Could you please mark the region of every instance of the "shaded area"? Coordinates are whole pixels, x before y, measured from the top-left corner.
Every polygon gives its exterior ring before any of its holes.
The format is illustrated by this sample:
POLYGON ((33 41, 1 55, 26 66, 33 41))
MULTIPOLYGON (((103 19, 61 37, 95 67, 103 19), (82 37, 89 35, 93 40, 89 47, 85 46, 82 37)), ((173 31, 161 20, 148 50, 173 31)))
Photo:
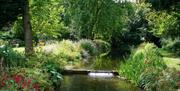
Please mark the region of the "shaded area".
POLYGON ((4 26, 8 27, 16 20, 18 15, 21 14, 22 14, 23 0, 0 0, 0 30, 2 27, 6 27, 4 26))

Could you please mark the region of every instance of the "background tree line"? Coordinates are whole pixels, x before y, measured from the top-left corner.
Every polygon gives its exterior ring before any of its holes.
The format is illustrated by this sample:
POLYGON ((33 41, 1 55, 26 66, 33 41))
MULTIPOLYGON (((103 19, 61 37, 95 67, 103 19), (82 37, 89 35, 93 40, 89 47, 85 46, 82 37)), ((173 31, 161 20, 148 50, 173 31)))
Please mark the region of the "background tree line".
MULTIPOLYGON (((38 42, 39 40, 56 39, 60 40, 64 38, 69 39, 78 40, 83 38, 95 40, 93 39, 100 39, 111 43, 113 52, 120 49, 123 54, 129 51, 130 48, 139 44, 144 41, 154 42, 157 46, 162 47, 162 41, 164 38, 168 39, 173 37, 172 41, 179 37, 179 0, 143 0, 139 3, 133 3, 127 2, 121 3, 117 3, 112 0, 111 1, 107 0, 75 0, 77 1, 71 0, 49 0, 43 1, 29 0, 29 5, 30 10, 29 11, 31 24, 32 29, 33 41, 38 42)), ((14 1, 10 0, 1 0, 0 10, 1 30, 6 30, 11 31, 9 35, 6 36, 13 36, 10 38, 15 39, 13 38, 24 40, 23 36, 24 32, 22 19, 23 11, 23 7, 25 7, 24 1, 18 0, 14 1)), ((2 35, 5 33, 4 31, 2 35)))

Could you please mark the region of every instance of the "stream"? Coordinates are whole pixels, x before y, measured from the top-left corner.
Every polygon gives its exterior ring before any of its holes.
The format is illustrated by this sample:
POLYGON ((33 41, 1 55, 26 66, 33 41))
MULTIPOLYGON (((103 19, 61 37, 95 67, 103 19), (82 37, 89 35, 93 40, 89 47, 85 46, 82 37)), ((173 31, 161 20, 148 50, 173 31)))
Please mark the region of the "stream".
POLYGON ((61 84, 60 90, 57 91, 140 91, 142 90, 137 87, 124 80, 122 80, 117 77, 104 77, 100 76, 100 77, 84 75, 65 75, 63 78, 63 80, 61 84))

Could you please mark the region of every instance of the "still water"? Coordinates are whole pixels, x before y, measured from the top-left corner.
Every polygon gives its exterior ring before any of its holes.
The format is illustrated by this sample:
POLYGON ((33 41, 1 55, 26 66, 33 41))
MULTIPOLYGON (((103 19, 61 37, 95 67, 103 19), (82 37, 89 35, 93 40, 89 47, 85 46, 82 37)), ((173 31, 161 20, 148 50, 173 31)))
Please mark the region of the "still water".
POLYGON ((140 89, 127 82, 116 77, 110 78, 112 77, 92 77, 85 75, 66 75, 68 76, 64 76, 64 80, 62 81, 61 86, 59 91, 141 91, 140 89))

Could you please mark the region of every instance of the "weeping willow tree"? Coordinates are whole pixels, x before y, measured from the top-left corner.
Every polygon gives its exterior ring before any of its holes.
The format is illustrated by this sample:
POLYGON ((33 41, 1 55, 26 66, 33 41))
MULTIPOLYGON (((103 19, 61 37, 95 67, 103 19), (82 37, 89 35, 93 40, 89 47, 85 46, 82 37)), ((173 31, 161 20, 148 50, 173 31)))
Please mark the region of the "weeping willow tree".
POLYGON ((70 26, 70 30, 74 32, 81 38, 96 39, 104 39, 110 41, 111 41, 112 37, 114 37, 118 38, 124 32, 128 31, 128 15, 133 12, 132 4, 128 3, 122 3, 124 4, 114 2, 113 0, 66 0, 64 1, 65 13, 65 21, 68 26, 70 26))

